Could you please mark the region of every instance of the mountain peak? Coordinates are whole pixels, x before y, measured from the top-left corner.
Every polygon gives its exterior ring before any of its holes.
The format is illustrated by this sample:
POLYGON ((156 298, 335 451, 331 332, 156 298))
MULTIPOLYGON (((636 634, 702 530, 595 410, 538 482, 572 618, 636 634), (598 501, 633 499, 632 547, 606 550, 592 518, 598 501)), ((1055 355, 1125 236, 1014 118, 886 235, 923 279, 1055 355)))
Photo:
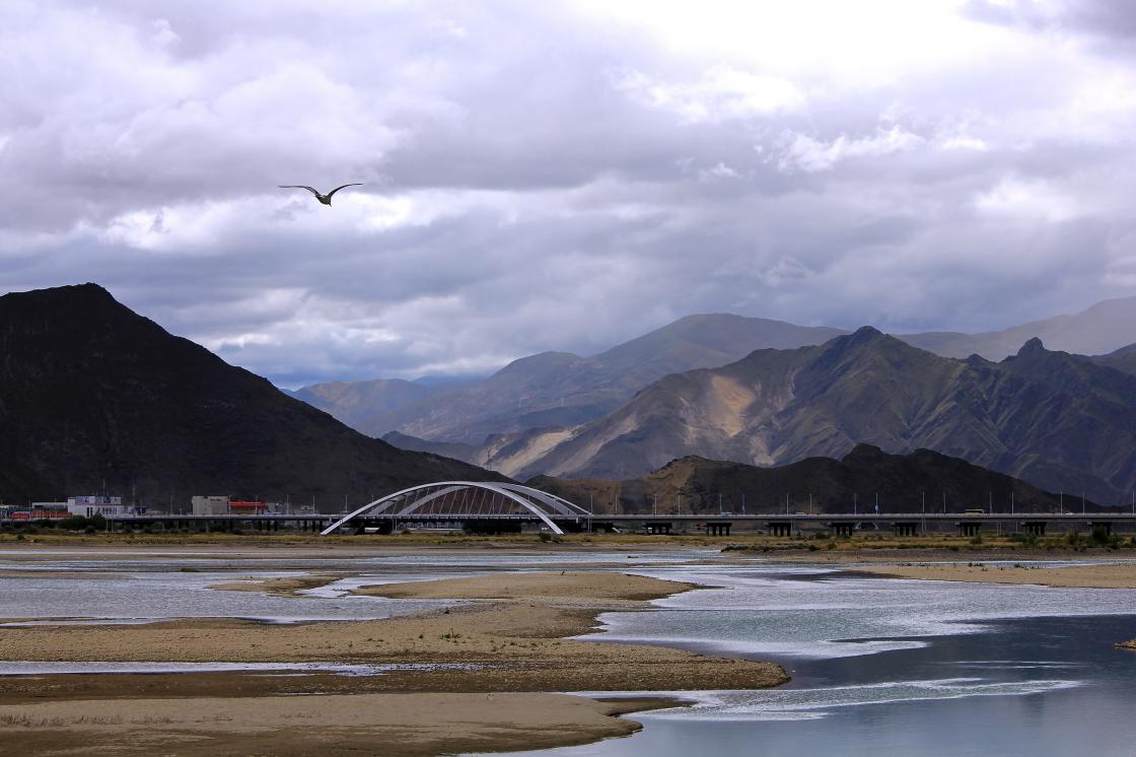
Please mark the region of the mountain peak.
POLYGON ((872 326, 866 325, 861 327, 851 334, 852 339, 862 340, 873 339, 885 336, 880 330, 872 326))
POLYGON ((113 296, 103 286, 90 282, 76 284, 18 292, 13 292, 0 296, 1 300, 28 302, 38 302, 60 300, 80 300, 91 301, 100 300, 110 302, 115 302, 113 296))
POLYGON ((1037 337, 1033 337, 1025 342, 1017 354, 1020 356, 1044 354, 1048 351, 1045 347, 1041 339, 1037 337))

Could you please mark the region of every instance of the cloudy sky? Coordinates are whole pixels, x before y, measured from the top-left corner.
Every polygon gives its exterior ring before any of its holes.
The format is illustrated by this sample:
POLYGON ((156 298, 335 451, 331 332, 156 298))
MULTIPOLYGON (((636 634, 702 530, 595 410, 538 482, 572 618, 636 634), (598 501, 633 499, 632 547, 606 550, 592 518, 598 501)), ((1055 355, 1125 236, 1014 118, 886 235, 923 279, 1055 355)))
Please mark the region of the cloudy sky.
POLYGON ((1136 6, 1122 0, 811 0, 748 2, 641 0, 558 2, 411 2, 399 0, 248 0, 225 4, 183 0, 3 0, 0 11, 0 292, 95 280, 136 311, 285 386, 330 379, 482 372, 545 348, 590 353, 689 313, 726 311, 849 328, 867 323, 895 331, 941 328, 980 330, 1079 309, 1103 298, 1136 294, 1136 6), (309 183, 325 189, 350 180, 367 184, 338 194, 331 209, 276 184, 309 183))

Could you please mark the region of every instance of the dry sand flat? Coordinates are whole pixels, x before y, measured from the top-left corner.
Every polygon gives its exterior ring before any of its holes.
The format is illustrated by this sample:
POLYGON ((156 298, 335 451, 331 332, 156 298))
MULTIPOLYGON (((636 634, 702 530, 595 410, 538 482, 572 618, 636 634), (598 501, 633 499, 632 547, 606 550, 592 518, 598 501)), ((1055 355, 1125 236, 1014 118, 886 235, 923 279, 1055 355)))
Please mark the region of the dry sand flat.
POLYGON ((548 747, 586 742, 635 732, 639 724, 612 716, 652 706, 658 702, 604 702, 558 694, 444 694, 410 693, 243 698, 139 699, 52 702, 0 706, 0 754, 23 755, 34 753, 79 754, 278 755, 343 754, 422 755, 485 749, 498 750, 548 747))
POLYGON ((1136 563, 1093 564, 1062 567, 1041 567, 1031 566, 1027 563, 1005 564, 983 563, 921 563, 915 564, 882 565, 858 568, 859 570, 887 577, 1010 584, 1034 584, 1055 587, 1082 588, 1136 588, 1136 563))
POLYGON ((215 590, 234 591, 262 592, 279 595, 293 595, 302 590, 323 586, 336 580, 337 576, 329 575, 308 575, 300 577, 261 579, 250 578, 241 580, 224 582, 211 585, 208 587, 215 590))
POLYGON ((0 725, 19 727, 18 740, 0 739, 0 745, 18 743, 22 754, 81 746, 148 754, 159 743, 163 752, 179 754, 423 753, 532 747, 584 742, 630 732, 638 725, 609 717, 616 707, 636 709, 640 705, 608 704, 543 692, 583 690, 665 690, 767 687, 787 681, 785 670, 774 664, 706 656, 675 649, 576 641, 562 637, 588 632, 603 609, 647 609, 644 600, 686 590, 690 585, 611 573, 547 573, 539 574, 497 574, 477 578, 387 585, 364 590, 394 596, 459 597, 471 604, 427 615, 374 621, 268 626, 233 620, 196 620, 132 626, 73 626, 0 629, 0 660, 326 661, 457 664, 464 667, 395 672, 367 677, 213 674, 126 676, 45 676, 34 680, 6 679, 0 691, 0 725), (312 710, 350 719, 318 732, 309 721, 232 714, 276 711, 280 702, 307 702, 312 710), (405 701, 418 720, 406 721, 401 714, 405 701), (157 700, 176 703, 154 709, 157 700), (50 703, 62 709, 33 709, 50 703), (321 696, 278 696, 316 693, 321 696))

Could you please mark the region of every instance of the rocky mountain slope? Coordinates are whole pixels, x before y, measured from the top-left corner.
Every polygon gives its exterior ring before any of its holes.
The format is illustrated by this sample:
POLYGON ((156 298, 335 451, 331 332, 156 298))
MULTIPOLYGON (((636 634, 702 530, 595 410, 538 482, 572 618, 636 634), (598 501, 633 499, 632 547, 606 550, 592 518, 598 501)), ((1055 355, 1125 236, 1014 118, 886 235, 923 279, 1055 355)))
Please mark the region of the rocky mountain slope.
POLYGON ((1136 375, 1136 344, 1132 344, 1105 355, 1098 356, 1093 358, 1094 362, 1100 365, 1111 367, 1129 374, 1136 375))
POLYGON ((401 450, 352 430, 321 411, 281 393, 266 380, 228 364, 200 346, 177 337, 118 303, 103 288, 90 284, 0 296, 0 490, 0 497, 10 502, 106 491, 128 495, 133 491, 142 502, 185 505, 192 494, 225 493, 319 505, 328 511, 415 483, 454 478, 499 477, 458 461, 401 450))
POLYGON ((1136 483, 1136 378, 1083 357, 1046 350, 1039 340, 1029 340, 1015 356, 996 364, 977 357, 959 360, 937 356, 867 327, 820 345, 790 350, 761 350, 725 367, 671 375, 651 385, 609 416, 573 429, 568 438, 519 471, 520 478, 543 473, 563 477, 625 479, 641 476, 673 459, 691 455, 767 466, 815 456, 842 457, 861 441, 898 453, 924 448, 963 458, 1054 491, 1084 492, 1104 503, 1126 500, 1136 483))
MULTIPOLYGON (((840 460, 818 456, 775 467, 760 467, 693 456, 677 459, 643 477, 618 481, 537 477, 527 483, 585 505, 591 502, 596 512, 638 512, 751 513, 815 512, 822 513, 873 512, 878 500, 880 512, 957 512, 974 507, 1006 513, 1012 509, 1046 512, 1069 506, 1082 507, 1080 499, 1047 492, 1025 482, 937 452, 921 449, 905 455, 889 455, 873 445, 858 445, 840 460)), ((1086 508, 1097 509, 1095 504, 1087 501, 1086 508)))

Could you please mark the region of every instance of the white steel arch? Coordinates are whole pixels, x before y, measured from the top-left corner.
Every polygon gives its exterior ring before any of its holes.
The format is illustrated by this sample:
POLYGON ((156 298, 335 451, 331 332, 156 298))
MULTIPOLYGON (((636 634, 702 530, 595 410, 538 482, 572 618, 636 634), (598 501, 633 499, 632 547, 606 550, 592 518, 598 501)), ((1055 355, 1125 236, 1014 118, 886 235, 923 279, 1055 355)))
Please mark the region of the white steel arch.
POLYGON ((437 490, 415 499, 393 515, 393 517, 412 516, 414 512, 430 502, 451 493, 465 489, 479 489, 497 494, 519 505, 542 521, 555 534, 563 535, 563 531, 540 505, 551 510, 553 514, 575 519, 590 518, 592 513, 560 497, 524 485, 498 482, 445 481, 414 486, 390 494, 373 501, 349 513, 323 530, 320 535, 328 535, 360 515, 374 515, 387 512, 410 495, 436 488, 437 490))

